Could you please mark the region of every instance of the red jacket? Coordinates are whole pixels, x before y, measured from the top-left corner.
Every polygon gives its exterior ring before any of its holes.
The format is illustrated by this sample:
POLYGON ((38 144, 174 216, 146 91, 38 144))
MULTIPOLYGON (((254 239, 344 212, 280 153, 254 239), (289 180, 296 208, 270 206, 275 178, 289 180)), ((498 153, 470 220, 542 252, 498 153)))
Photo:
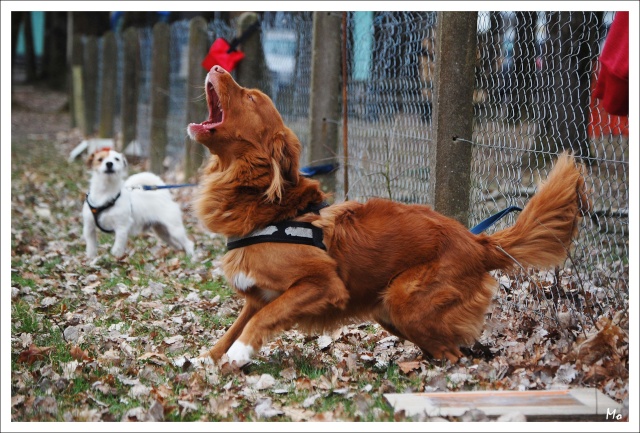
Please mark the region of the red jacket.
POLYGON ((629 108, 629 11, 618 11, 615 15, 607 36, 603 50, 600 57, 601 66, 593 96, 602 100, 603 107, 609 114, 621 116, 628 116, 629 108))

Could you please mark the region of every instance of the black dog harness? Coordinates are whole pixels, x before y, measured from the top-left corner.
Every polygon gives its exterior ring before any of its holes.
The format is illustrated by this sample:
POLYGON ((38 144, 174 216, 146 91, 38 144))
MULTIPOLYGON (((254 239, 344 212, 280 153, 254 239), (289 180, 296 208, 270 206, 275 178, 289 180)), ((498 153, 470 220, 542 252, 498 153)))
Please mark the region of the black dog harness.
MULTIPOLYGON (((227 240, 227 249, 230 250, 264 242, 289 243, 314 246, 326 251, 326 247, 323 242, 323 230, 307 222, 283 221, 281 222, 272 224, 257 230, 243 237, 232 237, 227 240)), ((325 201, 319 204, 311 204, 297 214, 300 215, 311 212, 318 214, 320 210, 329 206, 325 201)))
POLYGON ((120 196, 120 191, 115 197, 105 204, 101 206, 95 207, 89 202, 89 193, 86 194, 86 200, 85 200, 89 207, 91 211, 95 221, 97 227, 102 231, 106 233, 113 233, 115 230, 108 230, 104 228, 99 224, 98 219, 100 213, 109 208, 113 206, 120 196))

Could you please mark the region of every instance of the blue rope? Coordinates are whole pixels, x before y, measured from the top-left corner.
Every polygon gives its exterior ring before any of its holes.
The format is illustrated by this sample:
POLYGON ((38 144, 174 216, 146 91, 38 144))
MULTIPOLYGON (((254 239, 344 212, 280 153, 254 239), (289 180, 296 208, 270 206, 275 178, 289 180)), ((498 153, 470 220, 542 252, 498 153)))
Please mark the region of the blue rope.
POLYGON ((474 227, 470 229, 471 233, 476 234, 476 235, 481 233, 502 218, 513 211, 521 211, 522 209, 516 206, 511 206, 489 217, 482 221, 474 227))
MULTIPOLYGON (((489 217, 482 221, 474 227, 470 229, 470 232, 477 235, 481 233, 494 224, 499 220, 508 214, 514 211, 522 211, 521 207, 511 206, 489 217)), ((312 166, 308 166, 300 168, 300 174, 306 177, 311 177, 320 174, 330 173, 338 167, 334 164, 324 164, 326 165, 312 166)), ((197 184, 171 184, 169 185, 143 185, 142 189, 147 191, 152 190, 197 186, 197 184)))
POLYGON ((176 184, 172 185, 142 185, 142 189, 145 190, 153 190, 164 189, 177 188, 193 186, 197 186, 197 184, 176 184))
MULTIPOLYGON (((305 177, 311 177, 316 175, 329 173, 333 171, 337 168, 337 164, 324 164, 326 165, 310 166, 302 167, 300 170, 300 174, 305 177)), ((172 185, 142 185, 141 188, 147 191, 152 190, 165 189, 187 187, 193 186, 197 186, 197 184, 176 184, 172 185)))
POLYGON ((305 177, 312 177, 316 175, 330 173, 334 171, 338 168, 337 164, 326 164, 322 165, 312 166, 307 166, 300 168, 300 174, 305 177))

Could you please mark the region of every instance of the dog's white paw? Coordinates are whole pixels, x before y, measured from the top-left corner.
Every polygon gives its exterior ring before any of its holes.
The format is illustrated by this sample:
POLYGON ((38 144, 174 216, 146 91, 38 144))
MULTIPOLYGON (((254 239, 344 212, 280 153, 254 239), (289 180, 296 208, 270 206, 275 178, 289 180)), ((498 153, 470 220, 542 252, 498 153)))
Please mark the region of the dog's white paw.
POLYGON ((206 355, 201 355, 191 360, 192 364, 197 367, 213 366, 215 363, 211 358, 210 356, 206 355))
POLYGON ((87 242, 86 248, 85 252, 88 259, 92 259, 96 257, 97 255, 97 247, 95 243, 87 242))
POLYGON ((254 353, 254 349, 250 346, 246 345, 239 341, 235 341, 226 353, 231 364, 235 361, 237 366, 240 367, 250 362, 251 358, 254 353))
POLYGON ((125 254, 125 248, 115 247, 116 246, 112 247, 110 251, 113 256, 117 258, 123 258, 125 254))

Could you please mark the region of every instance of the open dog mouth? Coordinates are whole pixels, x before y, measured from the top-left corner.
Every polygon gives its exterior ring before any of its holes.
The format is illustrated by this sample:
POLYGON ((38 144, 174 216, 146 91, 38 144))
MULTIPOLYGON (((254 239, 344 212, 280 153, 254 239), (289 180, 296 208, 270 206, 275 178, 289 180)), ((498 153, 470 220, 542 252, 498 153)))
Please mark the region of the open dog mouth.
POLYGON ((212 139, 215 132, 222 126, 226 119, 227 114, 226 112, 228 107, 223 108, 222 100, 226 101, 228 97, 225 78, 229 74, 219 66, 215 66, 207 75, 205 82, 205 90, 208 112, 208 118, 200 123, 189 123, 187 130, 190 137, 194 140, 206 145, 212 139))
POLYGON ((222 124, 224 116, 224 112, 223 112, 220 99, 215 89, 213 84, 211 82, 207 82, 206 89, 209 114, 209 118, 200 124, 210 130, 214 129, 221 124, 222 124))

